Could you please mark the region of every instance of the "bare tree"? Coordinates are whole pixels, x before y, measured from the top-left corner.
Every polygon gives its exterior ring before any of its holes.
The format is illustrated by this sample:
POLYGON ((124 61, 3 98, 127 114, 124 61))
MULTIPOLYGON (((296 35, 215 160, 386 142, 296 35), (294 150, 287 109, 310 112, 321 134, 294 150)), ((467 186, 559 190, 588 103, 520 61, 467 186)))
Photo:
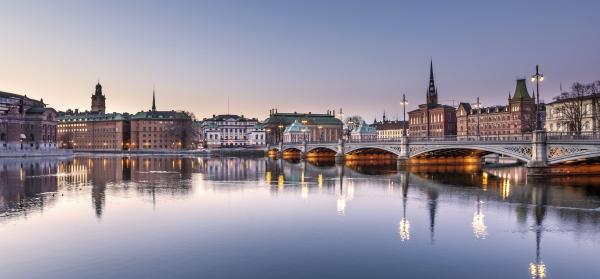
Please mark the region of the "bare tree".
POLYGON ((59 140, 61 144, 61 146, 59 147, 70 149, 74 148, 73 147, 74 132, 65 132, 60 134, 59 140))
POLYGON ((590 86, 577 82, 572 85, 570 92, 561 92, 561 95, 555 98, 558 101, 562 101, 557 107, 556 111, 559 113, 566 122, 569 131, 577 134, 581 133, 583 126, 582 122, 584 116, 586 112, 584 105, 584 99, 587 94, 590 86))

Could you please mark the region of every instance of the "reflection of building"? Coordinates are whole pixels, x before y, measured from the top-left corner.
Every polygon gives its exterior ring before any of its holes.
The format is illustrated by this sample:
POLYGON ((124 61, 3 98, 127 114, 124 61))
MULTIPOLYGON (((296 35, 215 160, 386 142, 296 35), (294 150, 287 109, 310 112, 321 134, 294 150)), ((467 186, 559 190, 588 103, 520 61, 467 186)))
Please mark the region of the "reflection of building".
POLYGON ((205 118, 202 122, 201 129, 208 148, 214 147, 253 146, 264 145, 266 140, 265 130, 256 118, 245 118, 244 116, 232 115, 226 114, 228 115, 215 115, 211 118, 205 118))
POLYGON ((183 112, 171 111, 160 111, 156 110, 155 96, 153 91, 153 98, 151 110, 138 112, 131 117, 131 140, 130 149, 157 150, 163 149, 176 150, 191 148, 194 135, 194 130, 192 124, 192 118, 187 114, 183 112))
POLYGON ((285 128, 289 126, 296 121, 305 126, 308 130, 307 138, 309 138, 315 141, 337 141, 340 139, 343 124, 341 120, 335 117, 335 113, 330 111, 325 114, 301 113, 279 113, 275 110, 270 110, 270 116, 263 122, 267 137, 267 144, 276 144, 282 141, 285 128))
POLYGON ((407 122, 403 121, 396 120, 394 121, 387 119, 384 112, 382 121, 378 122, 375 120, 372 126, 376 128, 377 134, 377 140, 399 140, 403 134, 403 130, 409 126, 407 122))
POLYGON ((460 137, 473 136, 477 136, 477 130, 479 124, 479 135, 495 135, 499 136, 506 135, 516 135, 532 131, 535 126, 535 100, 529 94, 524 79, 519 79, 516 84, 516 88, 513 96, 508 96, 508 105, 504 106, 495 106, 484 108, 472 108, 470 104, 462 102, 459 106, 456 114, 458 128, 457 135, 460 137))
POLYGON ((378 138, 378 134, 377 130, 373 127, 368 125, 363 121, 362 121, 357 128, 352 130, 350 134, 351 140, 352 141, 373 141, 377 139, 378 138))
POLYGON ((437 87, 435 86, 432 63, 430 65, 430 77, 429 84, 426 96, 426 103, 419 105, 418 109, 408 112, 409 118, 409 123, 410 137, 442 137, 452 135, 456 135, 456 110, 453 106, 443 105, 438 103, 438 96, 437 87))
POLYGON ((53 150, 57 148, 56 139, 57 112, 52 108, 46 107, 43 101, 34 100, 25 96, 4 92, 0 92, 0 151, 41 150, 53 150))
POLYGON ((102 86, 98 83, 92 96, 92 100, 91 111, 80 112, 76 109, 75 111, 69 110, 60 113, 58 128, 58 139, 60 147, 67 148, 89 150, 120 150, 127 149, 130 135, 129 114, 113 113, 106 114, 105 96, 102 91, 102 86))
POLYGON ((58 162, 56 159, 49 160, 45 159, 7 159, 0 161, 0 216, 5 217, 7 212, 11 215, 15 215, 21 212, 31 210, 37 207, 41 208, 53 195, 38 195, 42 193, 51 193, 57 191, 57 176, 47 175, 48 174, 56 173, 58 162))

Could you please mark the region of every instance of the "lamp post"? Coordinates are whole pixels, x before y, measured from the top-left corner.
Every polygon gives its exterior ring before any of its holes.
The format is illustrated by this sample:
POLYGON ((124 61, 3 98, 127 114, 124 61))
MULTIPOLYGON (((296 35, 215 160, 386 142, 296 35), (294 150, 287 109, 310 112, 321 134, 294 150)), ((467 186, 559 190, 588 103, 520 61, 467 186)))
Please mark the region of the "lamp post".
POLYGON ((323 140, 323 135, 322 130, 323 126, 321 125, 318 126, 319 132, 319 137, 320 137, 319 141, 322 142, 323 140))
POLYGON ((535 82, 536 86, 536 130, 542 130, 541 115, 540 106, 539 87, 539 83, 544 80, 544 75, 539 73, 539 65, 536 65, 536 72, 534 76, 533 74, 530 81, 535 82))
POLYGON ((277 141, 280 142, 284 141, 282 140, 283 136, 283 131, 284 125, 282 124, 280 124, 276 127, 278 127, 278 136, 277 134, 278 138, 277 141))
POLYGON ((407 136, 406 129, 406 105, 408 105, 408 103, 405 97, 405 94, 403 94, 403 98, 401 102, 399 103, 402 105, 403 109, 403 127, 402 136, 407 136))
POLYGON ((477 101, 474 105, 474 106, 477 110, 477 124, 476 135, 478 141, 480 138, 480 115, 481 109, 482 107, 480 102, 479 97, 477 97, 477 101))

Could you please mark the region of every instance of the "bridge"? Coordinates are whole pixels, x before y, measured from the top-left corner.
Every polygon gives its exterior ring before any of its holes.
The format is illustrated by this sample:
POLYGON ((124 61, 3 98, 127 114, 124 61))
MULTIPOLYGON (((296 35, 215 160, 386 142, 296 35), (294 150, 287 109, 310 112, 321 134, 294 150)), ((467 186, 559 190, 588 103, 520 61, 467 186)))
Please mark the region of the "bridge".
POLYGON ((282 142, 277 145, 269 146, 268 149, 282 152, 295 150, 305 156, 313 152, 325 150, 335 153, 336 159, 343 160, 346 155, 372 151, 385 152, 393 154, 398 158, 399 162, 407 162, 408 159, 418 157, 471 156, 481 157, 490 154, 496 154, 511 157, 527 164, 528 168, 544 168, 551 165, 568 162, 574 162, 593 159, 600 159, 600 135, 595 133, 579 134, 557 133, 549 133, 545 131, 534 131, 536 132, 521 135, 461 137, 454 136, 437 138, 432 137, 426 138, 413 138, 405 136, 392 140, 346 141, 341 140, 337 142, 306 141, 298 142, 282 142))

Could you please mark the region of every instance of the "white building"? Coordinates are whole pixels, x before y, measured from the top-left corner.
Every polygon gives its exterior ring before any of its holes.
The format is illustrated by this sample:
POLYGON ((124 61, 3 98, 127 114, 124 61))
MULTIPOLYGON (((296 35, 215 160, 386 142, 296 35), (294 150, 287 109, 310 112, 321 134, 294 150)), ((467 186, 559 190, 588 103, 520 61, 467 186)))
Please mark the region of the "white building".
MULTIPOLYGON (((575 130, 573 126, 575 125, 573 117, 569 117, 565 111, 565 106, 572 106, 574 102, 580 101, 572 98, 553 101, 545 105, 546 111, 545 128, 550 132, 574 132, 575 130)), ((577 105, 580 109, 574 109, 577 111, 581 110, 581 132, 593 132, 598 130, 598 123, 594 124, 594 120, 598 121, 598 117, 594 111, 593 96, 584 96, 582 100, 581 106, 577 105)))
POLYGON ((385 113, 384 113, 382 122, 373 121, 375 122, 371 125, 377 130, 377 139, 385 141, 386 140, 392 141, 393 140, 398 140, 402 137, 405 127, 407 130, 407 137, 408 135, 408 121, 401 121, 397 120, 393 121, 386 118, 385 113))
POLYGON ((283 141, 288 143, 292 142, 293 143, 299 143, 304 141, 311 142, 311 134, 309 128, 296 120, 292 124, 286 127, 283 133, 283 141))
POLYGON ((350 135, 351 135, 351 141, 373 141, 377 139, 378 135, 376 130, 374 127, 367 125, 363 120, 357 128, 353 129, 350 135))
POLYGON ((260 122, 255 118, 245 118, 244 116, 232 115, 226 114, 228 115, 215 115, 211 118, 205 118, 202 122, 200 126, 203 141, 205 142, 205 146, 209 148, 230 147, 264 146, 266 141, 266 135, 265 130, 260 122))

